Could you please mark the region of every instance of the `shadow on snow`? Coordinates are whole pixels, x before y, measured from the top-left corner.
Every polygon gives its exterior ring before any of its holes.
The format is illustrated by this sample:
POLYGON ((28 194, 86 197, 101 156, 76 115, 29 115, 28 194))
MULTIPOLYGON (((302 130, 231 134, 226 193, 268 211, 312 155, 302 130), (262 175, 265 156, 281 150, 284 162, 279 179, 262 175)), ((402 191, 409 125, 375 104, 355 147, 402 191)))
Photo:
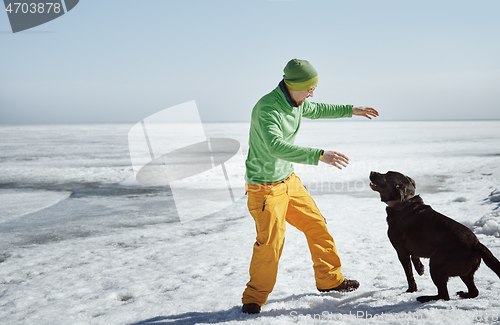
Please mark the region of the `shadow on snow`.
MULTIPOLYGON (((370 292, 365 292, 355 296, 347 296, 338 293, 318 294, 309 294, 295 295, 279 300, 270 300, 267 304, 286 303, 308 296, 326 297, 328 296, 340 299, 337 301, 329 301, 324 304, 310 308, 305 308, 275 309, 268 311, 264 311, 256 315, 251 315, 243 314, 241 310, 241 306, 236 306, 227 310, 210 312, 190 312, 177 315, 164 316, 160 316, 130 324, 133 325, 182 325, 191 325, 203 323, 208 323, 213 324, 234 321, 245 321, 251 319, 256 320, 260 318, 265 319, 271 317, 288 317, 291 319, 296 319, 300 317, 312 318, 316 317, 325 320, 341 320, 349 317, 354 318, 377 317, 385 315, 395 315, 401 313, 399 316, 403 317, 410 313, 415 311, 426 305, 413 300, 409 301, 402 301, 394 305, 388 305, 376 307, 369 306, 370 300, 365 300, 371 296, 373 300, 381 300, 372 296, 381 291, 372 291, 370 292)), ((447 308, 433 305, 433 308, 447 308)))

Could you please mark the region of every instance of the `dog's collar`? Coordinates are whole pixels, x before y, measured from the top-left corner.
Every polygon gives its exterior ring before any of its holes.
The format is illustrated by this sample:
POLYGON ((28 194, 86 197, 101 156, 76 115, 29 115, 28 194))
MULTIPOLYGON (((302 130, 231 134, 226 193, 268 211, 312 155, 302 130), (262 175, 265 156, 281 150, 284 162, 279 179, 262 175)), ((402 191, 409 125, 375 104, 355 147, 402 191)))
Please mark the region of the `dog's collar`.
MULTIPOLYGON (((392 200, 388 201, 382 201, 390 207, 393 207, 402 202, 401 200, 392 200)), ((405 201, 408 201, 414 198, 416 196, 414 196, 412 197, 405 201)))
POLYGON ((389 201, 384 201, 385 204, 387 204, 387 206, 392 208, 393 207, 398 204, 401 203, 401 200, 393 200, 389 201))

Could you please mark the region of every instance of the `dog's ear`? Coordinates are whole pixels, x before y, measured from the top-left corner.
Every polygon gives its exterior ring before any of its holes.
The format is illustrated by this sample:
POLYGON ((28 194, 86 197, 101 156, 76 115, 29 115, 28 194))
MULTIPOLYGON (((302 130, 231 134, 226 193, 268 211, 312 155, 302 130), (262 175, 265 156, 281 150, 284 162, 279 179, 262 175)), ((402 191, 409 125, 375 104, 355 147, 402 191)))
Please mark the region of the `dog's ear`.
POLYGON ((414 181, 414 180, 407 176, 406 177, 410 184, 407 186, 402 186, 398 185, 396 186, 398 189, 400 193, 401 197, 401 201, 405 201, 408 199, 412 198, 415 194, 416 185, 414 181))
POLYGON ((415 189, 416 189, 416 185, 415 181, 411 178, 407 176, 406 175, 407 178, 410 182, 414 188, 415 189))
POLYGON ((395 188, 399 194, 400 200, 401 202, 405 201, 406 194, 406 190, 405 186, 399 185, 401 184, 396 184, 395 188))

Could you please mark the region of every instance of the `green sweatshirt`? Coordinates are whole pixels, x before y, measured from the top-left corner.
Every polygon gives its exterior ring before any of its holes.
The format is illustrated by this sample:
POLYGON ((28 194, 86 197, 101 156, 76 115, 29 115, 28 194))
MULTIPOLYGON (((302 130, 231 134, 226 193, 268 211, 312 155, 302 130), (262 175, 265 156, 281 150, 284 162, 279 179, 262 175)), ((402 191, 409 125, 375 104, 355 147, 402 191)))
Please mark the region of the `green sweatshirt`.
POLYGON ((313 165, 318 165, 321 149, 305 147, 294 145, 295 138, 300 126, 302 116, 311 119, 352 117, 352 105, 335 105, 310 102, 306 100, 301 106, 296 107, 282 81, 273 91, 261 98, 253 108, 249 136, 249 150, 246 162, 246 183, 253 185, 258 184, 279 182, 289 177, 293 172, 293 163, 297 163, 313 165))

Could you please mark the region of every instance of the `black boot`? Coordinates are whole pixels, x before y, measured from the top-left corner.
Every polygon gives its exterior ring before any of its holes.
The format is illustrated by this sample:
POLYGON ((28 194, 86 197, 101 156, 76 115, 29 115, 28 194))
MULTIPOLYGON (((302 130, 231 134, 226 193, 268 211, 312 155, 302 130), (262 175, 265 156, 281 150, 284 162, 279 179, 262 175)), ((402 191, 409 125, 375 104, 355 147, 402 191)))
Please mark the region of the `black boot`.
POLYGON ((257 304, 253 303, 248 303, 250 304, 244 304, 242 307, 242 312, 248 314, 256 314, 260 313, 261 308, 262 307, 257 304))
POLYGON ((328 292, 332 291, 343 292, 350 292, 356 290, 359 286, 360 285, 358 281, 354 280, 345 280, 338 286, 333 288, 327 289, 317 289, 321 292, 328 292))

